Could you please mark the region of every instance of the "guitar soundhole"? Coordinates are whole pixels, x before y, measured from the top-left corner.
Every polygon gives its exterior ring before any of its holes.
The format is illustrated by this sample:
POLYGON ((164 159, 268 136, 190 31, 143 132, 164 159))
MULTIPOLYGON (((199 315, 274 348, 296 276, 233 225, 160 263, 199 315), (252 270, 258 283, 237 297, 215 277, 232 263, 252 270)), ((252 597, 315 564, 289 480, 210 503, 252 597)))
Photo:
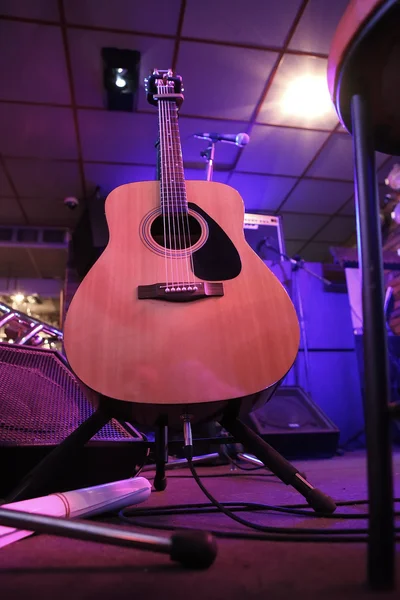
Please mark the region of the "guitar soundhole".
POLYGON ((152 237, 156 243, 165 248, 175 250, 179 250, 190 247, 197 243, 201 236, 202 232, 201 226, 198 220, 193 216, 185 214, 172 214, 164 216, 160 215, 151 223, 150 232, 152 237))

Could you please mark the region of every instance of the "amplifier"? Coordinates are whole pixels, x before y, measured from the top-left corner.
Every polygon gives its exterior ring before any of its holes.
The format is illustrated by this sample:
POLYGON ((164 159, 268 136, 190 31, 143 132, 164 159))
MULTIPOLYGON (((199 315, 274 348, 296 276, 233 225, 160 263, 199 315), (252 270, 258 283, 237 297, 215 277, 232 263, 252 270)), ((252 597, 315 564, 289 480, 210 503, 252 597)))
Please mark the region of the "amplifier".
MULTIPOLYGON (((0 497, 6 496, 33 467, 93 413, 94 409, 62 355, 55 351, 0 343, 0 459, 2 466, 2 475, 0 479, 0 497)), ((59 474, 53 478, 46 493, 95 485, 129 477, 146 452, 145 443, 134 443, 143 441, 141 434, 130 425, 113 420, 100 430, 77 456, 72 456, 59 474)))
POLYGON ((257 410, 249 414, 246 418, 246 423, 259 435, 279 452, 287 458, 321 458, 332 457, 337 450, 339 438, 339 430, 336 426, 310 398, 300 386, 281 386, 275 392, 269 401, 257 410))
POLYGON ((284 260, 282 254, 285 254, 285 249, 281 217, 270 215, 245 213, 244 220, 244 234, 248 243, 252 248, 263 260, 277 262, 275 261, 284 260))

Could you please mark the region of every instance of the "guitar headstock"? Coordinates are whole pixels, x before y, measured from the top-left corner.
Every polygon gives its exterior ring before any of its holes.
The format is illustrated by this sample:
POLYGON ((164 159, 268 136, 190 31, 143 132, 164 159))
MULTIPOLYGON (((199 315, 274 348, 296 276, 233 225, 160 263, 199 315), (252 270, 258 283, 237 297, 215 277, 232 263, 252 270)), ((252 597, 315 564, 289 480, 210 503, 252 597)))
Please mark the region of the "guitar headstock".
POLYGON ((184 97, 182 93, 184 89, 182 85, 182 78, 173 74, 172 70, 160 70, 154 69, 152 74, 147 78, 145 80, 145 86, 148 102, 153 105, 157 105, 159 99, 163 99, 175 101, 178 107, 182 104, 184 97))

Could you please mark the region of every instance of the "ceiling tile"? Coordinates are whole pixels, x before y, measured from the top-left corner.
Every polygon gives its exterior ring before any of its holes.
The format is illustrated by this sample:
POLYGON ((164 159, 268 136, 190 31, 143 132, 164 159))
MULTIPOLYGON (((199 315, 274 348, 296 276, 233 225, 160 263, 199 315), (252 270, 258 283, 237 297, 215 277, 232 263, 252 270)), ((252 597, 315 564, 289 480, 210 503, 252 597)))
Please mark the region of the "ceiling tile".
POLYGON ((285 240, 285 252, 287 256, 291 257, 297 254, 304 243, 304 242, 300 241, 290 240, 285 240))
POLYGON ((0 226, 5 225, 12 225, 25 224, 26 221, 22 212, 18 204, 16 199, 0 197, 0 226))
POLYGON ((71 109, 67 108, 32 105, 14 105, 10 103, 2 103, 0 113, 0 152, 7 156, 13 156, 60 159, 77 159, 76 137, 71 109))
POLYGON ((349 217, 336 217, 327 224, 315 238, 315 241, 324 241, 335 243, 344 243, 354 232, 356 228, 356 223, 355 218, 349 217))
MULTIPOLYGON (((237 134, 242 132, 246 133, 247 124, 238 122, 223 122, 225 121, 188 118, 182 115, 179 120, 179 127, 181 138, 183 158, 186 163, 193 162, 203 163, 206 165, 205 159, 201 157, 201 153, 206 150, 209 144, 207 140, 198 139, 193 136, 194 133, 198 133, 217 132, 223 134, 237 134)), ((238 148, 235 144, 219 142, 215 147, 215 152, 214 165, 224 166, 225 165, 231 166, 238 154, 238 148)))
MULTIPOLYGON (((354 194, 353 192, 351 199, 346 203, 346 204, 339 212, 340 215, 355 215, 355 201, 354 194)), ((378 193, 380 201, 381 202, 383 203, 385 195, 389 192, 386 186, 382 185, 378 185, 378 193)), ((354 188, 353 187, 353 191, 354 193, 354 188)))
POLYGON ((297 180, 291 177, 281 177, 257 175, 238 173, 234 173, 228 183, 237 190, 243 198, 247 212, 252 210, 273 211, 277 209, 280 204, 297 180))
MULTIPOLYGON (((108 28, 146 32, 157 34, 168 34, 173 35, 177 32, 181 0, 146 0, 146 2, 137 2, 130 0, 112 0, 112 5, 109 0, 69 0, 65 3, 66 19, 70 23, 108 28)), ((170 65, 157 67, 160 68, 169 68, 170 65)))
POLYGON ((122 112, 117 112, 94 110, 79 110, 78 115, 82 146, 83 156, 86 161, 97 161, 148 164, 156 164, 156 150, 154 146, 158 136, 157 113, 153 115, 122 112))
POLYGON ((312 237, 318 230, 321 227, 327 222, 328 218, 324 216, 289 214, 281 213, 283 224, 283 230, 284 238, 295 240, 306 240, 312 237))
POLYGON ((10 185, 5 173, 4 169, 0 164, 0 196, 3 197, 14 197, 14 193, 10 185))
POLYGON ((336 131, 340 133, 348 134, 349 133, 343 126, 339 121, 337 128, 337 130, 336 131))
POLYGON ((29 220, 29 224, 33 226, 43 226, 66 227, 73 228, 77 223, 82 210, 80 208, 72 210, 65 206, 62 197, 57 194, 52 197, 24 198, 19 199, 29 220))
POLYGON ((76 196, 80 197, 82 193, 78 162, 64 162, 40 160, 20 159, 7 159, 6 164, 9 171, 14 182, 19 196, 34 198, 61 198, 67 196, 76 196))
MULTIPOLYGON (((92 191, 99 185, 103 194, 108 194, 117 187, 129 183, 147 181, 152 181, 156 179, 156 172, 155 167, 105 164, 85 163, 85 176, 87 188, 92 191)), ((205 170, 185 169, 185 178, 188 180, 205 180, 205 170)), ((214 171, 213 181, 222 183, 226 183, 228 176, 228 172, 224 172, 214 171)))
POLYGON ((105 107, 105 100, 103 84, 103 67, 101 53, 102 47, 116 47, 122 49, 137 50, 141 52, 139 84, 137 104, 139 109, 149 109, 144 88, 144 80, 154 68, 164 69, 170 67, 172 60, 174 45, 173 40, 116 33, 69 29, 68 34, 75 91, 76 101, 79 106, 105 107))
POLYGON ((178 59, 177 71, 183 78, 185 93, 185 101, 181 110, 182 114, 187 114, 229 119, 246 120, 250 118, 278 55, 274 52, 228 47, 211 44, 203 44, 195 42, 181 42, 178 59))
POLYGON ((241 44, 257 45, 270 47, 283 45, 284 40, 300 6, 302 0, 285 0, 285 2, 276 2, 276 0, 252 0, 250 7, 248 0, 218 0, 218 3, 213 0, 187 0, 182 35, 188 37, 231 42, 241 44))
POLYGON ((355 215, 355 205, 354 194, 353 196, 340 211, 339 214, 342 215, 351 215, 351 216, 355 215))
POLYGON ((244 171, 271 174, 296 176, 302 173, 323 143, 329 134, 322 132, 256 125, 252 130, 250 143, 244 149, 238 162, 237 170, 244 171))
POLYGON ((99 185, 102 194, 108 194, 113 190, 119 186, 129 183, 154 180, 156 175, 155 167, 142 166, 116 165, 103 164, 85 163, 85 177, 87 188, 92 191, 99 185))
POLYGON ((312 242, 305 247, 305 248, 301 250, 301 256, 305 261, 312 262, 323 262, 332 263, 333 261, 330 251, 331 244, 327 243, 319 242, 312 242))
POLYGON ((58 3, 53 0, 35 0, 33 3, 32 0, 18 0, 17 2, 14 0, 2 0, 0 6, 0 15, 7 15, 25 18, 55 21, 59 19, 58 3))
MULTIPOLYGON (((158 137, 158 115, 156 109, 153 114, 133 113, 91 110, 79 110, 79 120, 84 160, 89 161, 98 161, 149 164, 156 164, 157 152, 154 145, 158 137)), ((201 152, 207 148, 207 141, 192 137, 194 133, 217 131, 227 133, 236 133, 246 128, 244 123, 235 124, 223 122, 180 117, 179 124, 183 157, 186 163, 206 164, 205 159, 201 157, 201 152)), ((219 166, 232 164, 238 152, 238 148, 233 144, 218 143, 215 150, 215 164, 219 166)))
POLYGON ((0 98, 7 100, 31 101, 61 104, 70 104, 70 96, 61 31, 59 27, 39 24, 4 21, 0 21, 0 70, 3 84, 0 88, 0 98))
POLYGON ((301 127, 332 130, 338 122, 336 112, 330 98, 326 78, 327 60, 319 58, 307 56, 285 55, 282 60, 257 118, 257 122, 301 127), (317 80, 322 82, 323 89, 326 89, 326 111, 319 113, 316 109, 306 117, 298 102, 290 106, 290 113, 285 108, 286 93, 290 93, 290 87, 297 79, 308 78, 312 81, 317 80))
POLYGON ((308 52, 323 53, 328 54, 333 36, 340 20, 350 0, 337 0, 333 1, 309 0, 309 1, 289 45, 289 48, 308 52))
POLYGON ((291 193, 288 199, 281 209, 294 212, 304 212, 324 214, 333 214, 347 201, 352 194, 354 190, 353 184, 341 182, 318 180, 303 179, 291 193))
MULTIPOLYGON (((350 135, 345 135, 341 133, 333 133, 320 154, 305 174, 309 177, 322 177, 352 181, 354 169, 353 164, 353 156, 352 139, 350 135)), ((376 152, 375 152, 377 169, 387 159, 387 155, 376 152)))

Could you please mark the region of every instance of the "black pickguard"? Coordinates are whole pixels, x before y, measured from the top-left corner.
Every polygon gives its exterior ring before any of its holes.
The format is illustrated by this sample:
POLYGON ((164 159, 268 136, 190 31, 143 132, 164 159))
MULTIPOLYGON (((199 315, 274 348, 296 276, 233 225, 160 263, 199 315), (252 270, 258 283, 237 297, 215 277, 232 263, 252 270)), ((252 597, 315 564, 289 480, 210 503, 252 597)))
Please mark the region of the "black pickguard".
POLYGON ((220 281, 232 279, 238 276, 241 271, 241 261, 240 256, 236 248, 230 239, 220 226, 204 211, 200 207, 193 203, 189 202, 188 205, 190 209, 200 214, 203 219, 207 222, 209 230, 209 235, 205 244, 198 250, 193 253, 193 258, 194 274, 201 279, 209 281, 220 281))

